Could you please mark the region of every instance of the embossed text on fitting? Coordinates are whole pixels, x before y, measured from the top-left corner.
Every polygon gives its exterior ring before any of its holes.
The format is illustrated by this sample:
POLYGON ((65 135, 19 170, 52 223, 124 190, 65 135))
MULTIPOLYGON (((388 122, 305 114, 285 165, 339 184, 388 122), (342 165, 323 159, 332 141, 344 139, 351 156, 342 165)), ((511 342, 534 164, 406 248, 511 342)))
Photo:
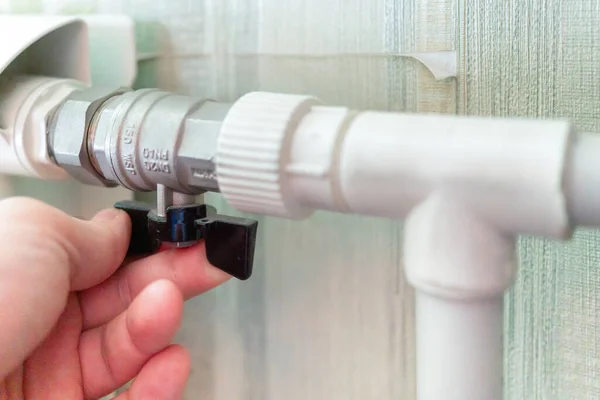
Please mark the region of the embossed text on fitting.
POLYGON ((171 171, 169 163, 169 151, 164 149, 156 148, 149 148, 145 147, 147 148, 143 148, 142 154, 144 159, 144 167, 147 171, 164 173, 169 175, 171 171))
POLYGON ((133 175, 136 175, 135 165, 134 163, 132 154, 128 154, 123 156, 123 163, 126 170, 128 172, 133 175))

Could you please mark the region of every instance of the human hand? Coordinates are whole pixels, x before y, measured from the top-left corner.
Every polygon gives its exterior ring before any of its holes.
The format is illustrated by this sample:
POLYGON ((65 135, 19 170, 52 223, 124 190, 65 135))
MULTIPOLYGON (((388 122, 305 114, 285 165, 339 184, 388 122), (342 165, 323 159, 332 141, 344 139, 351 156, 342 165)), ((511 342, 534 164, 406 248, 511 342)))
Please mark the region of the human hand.
POLYGON ((38 400, 99 398, 115 390, 135 377, 131 386, 118 400, 181 398, 190 368, 189 356, 183 347, 170 345, 182 319, 184 300, 204 292, 226 281, 230 276, 208 264, 203 243, 188 249, 169 250, 122 265, 128 246, 131 222, 125 213, 114 209, 101 212, 90 221, 78 220, 36 200, 24 198, 11 198, 0 201, 0 333, 0 400, 15 399, 38 400))

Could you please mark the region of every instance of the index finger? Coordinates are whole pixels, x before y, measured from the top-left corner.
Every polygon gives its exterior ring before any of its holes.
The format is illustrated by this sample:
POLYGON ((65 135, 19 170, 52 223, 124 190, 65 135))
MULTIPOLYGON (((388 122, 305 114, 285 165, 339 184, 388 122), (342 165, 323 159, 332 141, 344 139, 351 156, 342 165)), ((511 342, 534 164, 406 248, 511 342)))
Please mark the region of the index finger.
POLYGON ((208 263, 204 242, 199 244, 185 249, 171 249, 134 261, 120 269, 106 281, 95 287, 86 290, 80 293, 80 304, 83 316, 83 329, 87 330, 104 324, 127 309, 135 297, 147 286, 151 283, 160 280, 167 279, 176 284, 186 300, 205 292, 223 283, 232 277, 208 263))

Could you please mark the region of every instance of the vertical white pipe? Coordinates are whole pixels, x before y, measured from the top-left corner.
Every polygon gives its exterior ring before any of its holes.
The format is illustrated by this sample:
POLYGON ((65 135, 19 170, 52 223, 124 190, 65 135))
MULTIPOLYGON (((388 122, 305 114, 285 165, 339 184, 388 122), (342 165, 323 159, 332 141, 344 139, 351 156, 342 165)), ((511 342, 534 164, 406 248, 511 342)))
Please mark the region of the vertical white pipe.
POLYGON ((465 301, 443 299, 417 292, 416 301, 417 366, 417 391, 419 400, 502 400, 503 390, 503 300, 502 295, 492 299, 471 300, 465 301))
POLYGON ((449 192, 440 191, 415 209, 406 221, 404 243, 404 260, 407 279, 416 290, 417 400, 503 400, 503 296, 514 280, 517 267, 513 238, 503 233, 476 214, 458 197, 449 192))

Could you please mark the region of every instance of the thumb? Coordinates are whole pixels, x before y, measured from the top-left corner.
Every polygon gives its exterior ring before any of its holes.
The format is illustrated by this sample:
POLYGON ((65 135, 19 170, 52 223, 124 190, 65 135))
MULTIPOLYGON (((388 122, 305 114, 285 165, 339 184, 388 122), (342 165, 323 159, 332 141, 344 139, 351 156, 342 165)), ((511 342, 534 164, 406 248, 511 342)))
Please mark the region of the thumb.
POLYGON ((96 285, 112 274, 122 262, 126 254, 130 233, 130 221, 126 213, 115 209, 108 209, 99 213, 90 221, 80 220, 37 200, 26 198, 8 198, 0 202, 0 239, 0 254, 4 255, 0 261, 0 265, 11 265, 13 269, 18 264, 34 269, 41 264, 46 265, 38 271, 42 274, 50 274, 49 269, 55 273, 67 273, 70 291, 80 290, 96 285))
POLYGON ((120 265, 126 253, 130 232, 130 223, 127 214, 116 210, 108 210, 99 214, 91 221, 79 220, 41 202, 26 198, 10 198, 0 201, 0 309, 2 313, 2 327, 0 337, 0 379, 22 362, 50 331, 64 309, 69 291, 87 288, 99 283, 113 273, 120 265))

